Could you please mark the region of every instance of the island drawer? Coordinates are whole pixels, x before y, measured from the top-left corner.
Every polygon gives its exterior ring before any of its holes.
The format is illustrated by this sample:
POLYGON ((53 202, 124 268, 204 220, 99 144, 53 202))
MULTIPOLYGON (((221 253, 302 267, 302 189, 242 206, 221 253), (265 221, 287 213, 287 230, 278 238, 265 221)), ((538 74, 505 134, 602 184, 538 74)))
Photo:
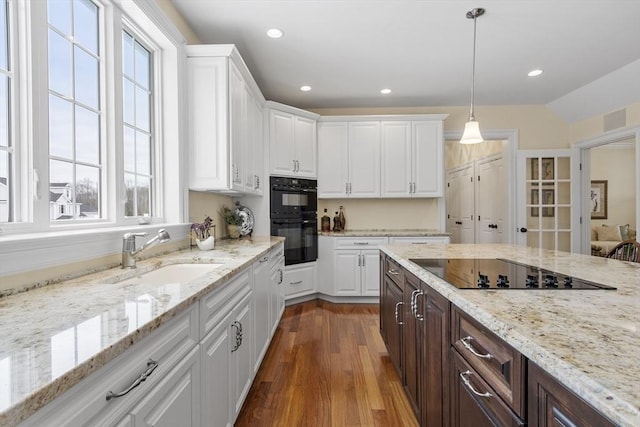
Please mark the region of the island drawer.
POLYGON ((401 290, 403 287, 403 268, 395 261, 389 256, 385 255, 384 260, 383 269, 384 267, 384 274, 392 280, 401 290))
POLYGON ((519 416, 523 418, 525 410, 526 362, 524 356, 507 344, 493 333, 456 307, 452 308, 451 321, 452 345, 473 368, 510 407, 519 416))

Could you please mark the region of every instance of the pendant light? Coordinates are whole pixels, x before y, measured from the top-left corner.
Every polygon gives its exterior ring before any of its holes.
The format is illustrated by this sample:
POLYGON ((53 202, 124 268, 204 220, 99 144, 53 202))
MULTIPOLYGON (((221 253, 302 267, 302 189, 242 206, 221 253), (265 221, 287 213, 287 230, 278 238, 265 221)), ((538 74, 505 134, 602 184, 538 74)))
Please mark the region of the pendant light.
POLYGON ((468 19, 473 19, 474 23, 473 51, 472 72, 471 99, 469 118, 465 126, 464 132, 460 142, 462 144, 474 144, 483 142, 484 140, 480 132, 479 125, 474 116, 474 100, 475 78, 475 67, 476 45, 476 19, 485 13, 485 9, 481 8, 475 8, 465 14, 468 19))

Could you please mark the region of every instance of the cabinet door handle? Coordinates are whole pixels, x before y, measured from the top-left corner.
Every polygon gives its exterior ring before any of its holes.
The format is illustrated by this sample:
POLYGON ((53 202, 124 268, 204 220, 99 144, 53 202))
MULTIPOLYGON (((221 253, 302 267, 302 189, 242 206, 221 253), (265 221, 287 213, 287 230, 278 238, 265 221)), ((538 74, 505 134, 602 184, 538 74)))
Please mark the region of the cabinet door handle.
POLYGON ((415 298, 415 318, 418 320, 423 321, 424 319, 424 315, 419 313, 418 310, 418 297, 423 296, 424 294, 424 292, 420 290, 416 295, 415 298))
POLYGON ((414 317, 416 317, 416 296, 419 291, 420 293, 420 290, 414 290, 413 292, 412 290, 410 301, 411 309, 412 314, 413 312, 414 317))
POLYGON ((364 245, 369 245, 369 242, 355 242, 352 244, 361 246, 364 245))
POLYGON ((256 189, 256 190, 260 188, 260 179, 258 175, 254 175, 255 179, 255 185, 254 189, 256 189))
POLYGON ((151 359, 147 360, 147 369, 123 391, 116 393, 109 391, 106 396, 106 400, 109 401, 112 399, 121 397, 127 394, 131 391, 138 386, 148 378, 158 366, 158 362, 151 359))
POLYGON ((483 393, 479 392, 474 388, 469 379, 469 377, 472 373, 472 372, 468 370, 464 372, 461 372, 459 375, 461 379, 467 388, 474 394, 480 397, 491 398, 492 394, 487 392, 483 393))
POLYGON ((489 353, 485 354, 478 353, 469 342, 474 339, 472 338, 474 337, 468 336, 463 338, 462 337, 461 341, 465 348, 471 352, 474 355, 480 358, 491 359, 495 357, 489 353))
POLYGON ((403 305, 405 304, 401 301, 395 304, 395 319, 397 324, 399 325, 403 325, 404 323, 403 321, 399 320, 399 306, 403 305))
POLYGON ((290 282, 290 285, 298 285, 302 283, 302 280, 294 282, 290 282))
POLYGON ((387 271, 388 274, 393 275, 399 275, 400 273, 393 269, 391 269, 387 271))
POLYGON ((365 255, 361 255, 362 259, 362 267, 365 267, 365 263, 366 263, 365 259, 365 255))
POLYGON ((260 263, 262 263, 266 262, 270 259, 268 258, 270 257, 266 256, 259 260, 260 263))
POLYGON ((283 282, 283 270, 281 269, 279 269, 279 280, 278 284, 282 284, 283 282))
POLYGON ((234 352, 238 350, 242 343, 242 326, 240 322, 236 321, 234 321, 231 326, 235 328, 236 329, 235 340, 235 344, 231 351, 232 352, 234 352))
POLYGON ((345 183, 345 194, 348 194, 349 190, 349 184, 347 183, 345 183))

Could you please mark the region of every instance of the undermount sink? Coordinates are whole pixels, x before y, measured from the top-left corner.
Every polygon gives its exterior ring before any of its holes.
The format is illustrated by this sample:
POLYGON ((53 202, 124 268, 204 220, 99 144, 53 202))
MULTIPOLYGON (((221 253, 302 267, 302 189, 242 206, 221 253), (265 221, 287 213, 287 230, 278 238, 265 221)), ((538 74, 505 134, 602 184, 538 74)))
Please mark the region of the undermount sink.
POLYGON ((173 283, 186 283, 214 271, 224 265, 222 264, 200 264, 187 263, 183 264, 172 264, 160 267, 154 270, 134 276, 117 282, 123 284, 157 284, 159 285, 173 283))

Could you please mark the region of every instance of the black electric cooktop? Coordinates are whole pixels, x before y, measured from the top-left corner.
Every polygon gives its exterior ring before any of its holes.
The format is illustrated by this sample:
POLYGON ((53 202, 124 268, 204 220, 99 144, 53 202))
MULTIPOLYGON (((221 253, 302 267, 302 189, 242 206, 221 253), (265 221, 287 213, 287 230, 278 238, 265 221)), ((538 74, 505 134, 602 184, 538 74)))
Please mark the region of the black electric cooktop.
POLYGON ((459 289, 530 289, 567 290, 574 289, 581 290, 598 289, 615 290, 616 288, 555 272, 537 267, 503 259, 459 259, 409 259, 411 261, 459 289))

